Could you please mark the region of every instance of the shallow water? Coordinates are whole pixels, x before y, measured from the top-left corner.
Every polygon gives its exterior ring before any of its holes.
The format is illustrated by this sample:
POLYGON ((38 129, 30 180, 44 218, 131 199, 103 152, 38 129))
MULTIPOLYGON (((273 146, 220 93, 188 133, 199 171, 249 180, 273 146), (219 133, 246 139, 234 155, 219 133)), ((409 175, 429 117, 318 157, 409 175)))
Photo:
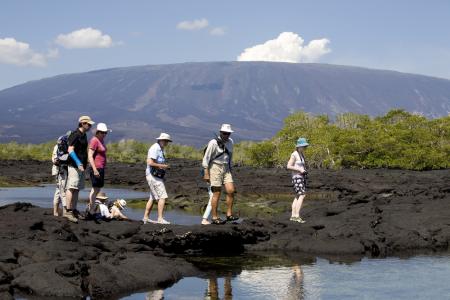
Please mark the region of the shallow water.
MULTIPOLYGON (((17 202, 29 202, 34 205, 46 208, 51 208, 53 204, 53 197, 55 190, 55 185, 43 185, 36 187, 26 187, 4 188, 0 188, 0 206, 17 202)), ((105 187, 101 189, 111 199, 123 198, 127 200, 134 199, 148 199, 148 193, 120 188, 105 187)), ((175 224, 186 225, 199 224, 201 221, 201 216, 191 215, 179 210, 167 210, 164 216, 167 220, 175 224)), ((125 215, 134 220, 141 220, 144 213, 144 209, 140 208, 127 207, 124 211, 125 215)), ((89 196, 90 188, 86 188, 80 192, 78 209, 83 212, 86 206, 86 202, 89 196)), ((157 204, 155 203, 149 218, 156 219, 156 214, 157 204)))
POLYGON ((365 258, 360 261, 352 263, 333 263, 325 259, 317 259, 313 262, 303 263, 296 262, 284 263, 280 265, 262 266, 256 268, 248 266, 239 271, 220 268, 210 271, 206 278, 190 277, 181 280, 169 288, 141 293, 136 293, 120 299, 134 300, 141 299, 195 299, 414 299, 450 299, 450 288, 447 281, 450 276, 450 256, 417 256, 405 259, 396 258, 376 259, 369 259, 365 258))

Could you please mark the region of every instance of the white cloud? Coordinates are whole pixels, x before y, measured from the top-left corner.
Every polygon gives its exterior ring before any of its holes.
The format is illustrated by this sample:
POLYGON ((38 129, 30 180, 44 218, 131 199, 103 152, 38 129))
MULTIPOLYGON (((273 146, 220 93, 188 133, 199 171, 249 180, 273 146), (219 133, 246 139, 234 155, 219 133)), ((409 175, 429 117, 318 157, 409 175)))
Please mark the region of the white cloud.
POLYGON ((176 28, 182 30, 199 30, 205 28, 209 26, 209 23, 207 19, 203 18, 202 19, 198 19, 191 21, 183 21, 177 24, 176 28))
POLYGON ((210 34, 214 36, 220 36, 225 35, 226 31, 225 33, 225 28, 223 27, 215 27, 210 30, 210 34))
POLYGON ((308 62, 312 62, 316 61, 326 54, 332 51, 327 47, 330 41, 327 39, 312 40, 304 47, 304 40, 298 34, 291 32, 283 32, 275 39, 267 41, 264 43, 245 49, 237 58, 238 61, 264 61, 287 62, 293 63, 308 62))
POLYGON ((45 54, 39 53, 32 50, 29 44, 23 42, 17 41, 13 38, 5 38, 0 40, 0 63, 6 64, 10 64, 22 66, 37 66, 41 67, 47 65, 47 58, 55 57, 55 54, 52 49, 47 55, 45 54))
POLYGON ((90 27, 77 30, 67 34, 61 34, 56 38, 55 42, 65 48, 72 49, 76 48, 80 49, 91 48, 108 48, 114 46, 112 39, 109 35, 103 33, 99 30, 90 27))

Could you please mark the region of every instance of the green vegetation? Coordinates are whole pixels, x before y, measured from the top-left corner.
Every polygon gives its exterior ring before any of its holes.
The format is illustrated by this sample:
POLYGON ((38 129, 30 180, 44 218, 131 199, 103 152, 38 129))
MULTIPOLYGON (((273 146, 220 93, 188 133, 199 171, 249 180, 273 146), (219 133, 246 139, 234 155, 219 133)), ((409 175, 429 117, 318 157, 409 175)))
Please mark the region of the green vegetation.
MULTIPOLYGON (((400 110, 392 110, 383 116, 372 118, 366 115, 361 115, 350 113, 338 115, 333 122, 325 115, 316 116, 303 112, 294 113, 285 119, 283 128, 270 140, 259 142, 242 142, 235 145, 234 154, 234 163, 241 165, 248 165, 260 167, 284 167, 299 136, 306 137, 311 145, 306 151, 307 162, 314 168, 396 168, 418 170, 450 168, 450 116, 437 119, 430 119, 400 110)), ((50 160, 51 152, 55 142, 34 145, 30 144, 19 144, 13 142, 0 145, 0 159, 23 159, 50 160)), ((116 143, 108 143, 108 160, 114 162, 144 162, 151 144, 132 140, 123 140, 116 143)), ((174 144, 170 144, 167 149, 167 157, 189 159, 201 161, 203 150, 192 147, 174 144)))
POLYGON ((400 110, 392 110, 383 116, 372 118, 368 116, 349 113, 338 115, 333 123, 324 115, 314 116, 304 112, 295 113, 285 119, 284 127, 270 140, 255 144, 247 149, 246 152, 249 164, 259 166, 284 166, 293 150, 297 138, 301 136, 307 138, 310 144, 306 151, 307 160, 310 166, 317 168, 396 168, 418 170, 450 168, 450 116, 432 120, 400 110))

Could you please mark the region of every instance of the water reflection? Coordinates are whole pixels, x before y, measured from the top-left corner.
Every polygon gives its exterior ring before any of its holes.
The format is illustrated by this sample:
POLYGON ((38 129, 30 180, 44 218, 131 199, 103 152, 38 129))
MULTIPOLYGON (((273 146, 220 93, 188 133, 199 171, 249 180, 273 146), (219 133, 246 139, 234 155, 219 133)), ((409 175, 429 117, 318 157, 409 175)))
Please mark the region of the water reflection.
POLYGON ((231 277, 231 273, 228 274, 228 275, 224 277, 223 294, 223 298, 219 298, 219 294, 218 283, 217 277, 213 276, 213 277, 207 279, 207 288, 205 292, 205 296, 204 299, 207 300, 219 300, 217 299, 232 300, 233 298, 232 294, 231 277))
POLYGON ((216 300, 249 299, 284 299, 289 300, 300 299, 304 299, 304 285, 303 281, 304 275, 300 264, 294 264, 293 266, 285 267, 274 267, 252 270, 243 270, 237 273, 234 271, 224 272, 223 270, 209 274, 204 278, 195 278, 191 277, 185 278, 173 286, 164 290, 160 289, 151 291, 145 294, 135 294, 123 299, 142 299, 151 300, 174 299, 193 299, 216 300))

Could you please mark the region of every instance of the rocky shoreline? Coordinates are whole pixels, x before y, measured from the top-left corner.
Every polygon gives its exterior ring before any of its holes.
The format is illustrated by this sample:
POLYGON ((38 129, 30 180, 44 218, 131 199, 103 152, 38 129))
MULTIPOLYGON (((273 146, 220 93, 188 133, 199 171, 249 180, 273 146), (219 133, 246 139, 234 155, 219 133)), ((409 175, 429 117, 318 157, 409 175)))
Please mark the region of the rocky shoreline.
MULTIPOLYGON (((0 207, 0 298, 11 297, 15 293, 44 297, 66 297, 79 298, 89 295, 94 299, 105 298, 110 299, 127 292, 166 286, 185 276, 201 275, 202 271, 185 256, 212 255, 239 255, 247 251, 288 251, 319 256, 341 256, 345 255, 381 257, 427 251, 432 252, 448 251, 450 238, 450 174, 449 170, 420 172, 393 170, 313 170, 310 174, 310 199, 306 199, 302 215, 308 222, 304 224, 288 222, 288 212, 277 214, 268 219, 246 217, 241 224, 229 224, 222 226, 193 226, 142 224, 138 222, 113 221, 97 224, 92 221, 81 221, 77 225, 60 218, 53 217, 50 210, 22 203, 0 207)), ((277 195, 290 194, 289 173, 280 169, 258 169, 236 166, 235 171, 239 195, 253 196, 258 203, 264 203, 269 207, 281 204, 288 208, 289 202, 280 200, 277 195)), ((202 184, 198 178, 197 163, 178 161, 173 164, 167 185, 173 201, 205 201, 202 184)), ((36 162, 22 163, 9 161, 0 163, 0 176, 12 183, 39 183, 52 182, 48 172, 48 164, 36 162)), ((109 183, 125 185, 137 189, 145 189, 142 165, 111 164, 107 174, 109 183)))

